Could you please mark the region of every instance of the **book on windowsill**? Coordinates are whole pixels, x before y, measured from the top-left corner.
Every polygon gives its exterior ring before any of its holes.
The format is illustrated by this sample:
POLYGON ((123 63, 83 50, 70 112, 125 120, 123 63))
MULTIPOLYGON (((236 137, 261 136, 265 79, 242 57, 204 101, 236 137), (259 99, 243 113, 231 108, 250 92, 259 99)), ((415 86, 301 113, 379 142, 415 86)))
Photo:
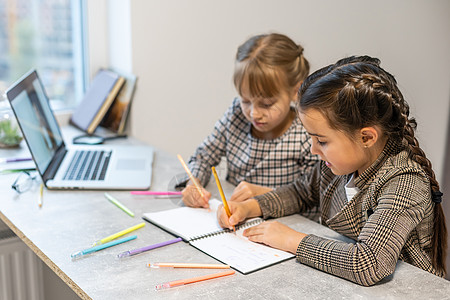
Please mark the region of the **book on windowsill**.
POLYGON ((36 170, 36 166, 34 162, 31 160, 29 161, 21 161, 17 162, 7 163, 0 162, 0 174, 6 174, 19 172, 36 170))
POLYGON ((236 233, 228 229, 221 228, 218 223, 216 215, 217 209, 221 202, 215 198, 210 201, 210 209, 199 208, 183 207, 157 212, 147 213, 143 214, 144 219, 150 222, 174 235, 190 243, 191 245, 214 258, 244 274, 247 274, 283 261, 295 257, 293 254, 270 247, 262 244, 252 242, 242 235, 245 228, 252 227, 264 221, 260 218, 256 218, 248 220, 244 223, 236 227, 236 233))
POLYGON ((88 134, 93 134, 105 116, 107 112, 119 93, 125 82, 125 78, 121 76, 117 73, 106 69, 100 69, 94 78, 90 86, 78 107, 72 115, 70 121, 73 125, 84 131, 88 134))
POLYGON ((118 73, 125 78, 125 83, 121 90, 103 119, 100 124, 100 126, 106 128, 119 135, 125 134, 126 125, 131 107, 131 102, 133 98, 137 80, 137 77, 133 74, 127 74, 120 72, 118 73))

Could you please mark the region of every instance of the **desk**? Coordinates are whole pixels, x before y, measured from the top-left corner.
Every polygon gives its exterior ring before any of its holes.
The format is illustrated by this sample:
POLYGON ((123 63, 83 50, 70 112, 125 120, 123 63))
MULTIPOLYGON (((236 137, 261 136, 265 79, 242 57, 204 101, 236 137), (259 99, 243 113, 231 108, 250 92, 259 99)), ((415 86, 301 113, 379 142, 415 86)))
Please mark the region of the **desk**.
MULTIPOLYGON (((117 259, 117 254, 124 251, 172 239, 173 236, 149 223, 134 233, 139 236, 136 240, 100 251, 75 261, 71 261, 71 253, 87 247, 94 241, 139 223, 143 213, 178 207, 180 200, 158 199, 145 196, 134 196, 126 191, 111 191, 110 193, 133 211, 136 216, 132 218, 106 200, 101 191, 45 191, 42 209, 37 204, 38 188, 18 196, 10 187, 16 174, 0 176, 0 218, 68 285, 83 299, 185 299, 202 298, 225 299, 272 299, 276 298, 295 299, 340 299, 345 298, 356 299, 378 298, 389 299, 442 299, 450 297, 450 282, 403 262, 398 263, 395 273, 373 287, 363 287, 301 264, 292 259, 248 275, 243 275, 237 272, 234 276, 191 284, 158 292, 154 290, 155 285, 168 281, 202 275, 215 272, 211 270, 148 269, 146 263, 171 261, 186 262, 217 263, 214 259, 183 242, 154 250, 121 260, 117 259)), ((176 157, 155 148, 152 185, 152 190, 166 190, 175 174, 182 174, 183 170, 176 157)), ((284 223, 304 232, 341 240, 346 238, 325 227, 298 215, 294 215, 279 219, 284 223)), ((220 199, 213 182, 208 186, 214 197, 220 199)), ((232 191, 232 186, 223 181, 225 193, 232 191)), ((0 157, 12 152, 1 150, 0 157)))

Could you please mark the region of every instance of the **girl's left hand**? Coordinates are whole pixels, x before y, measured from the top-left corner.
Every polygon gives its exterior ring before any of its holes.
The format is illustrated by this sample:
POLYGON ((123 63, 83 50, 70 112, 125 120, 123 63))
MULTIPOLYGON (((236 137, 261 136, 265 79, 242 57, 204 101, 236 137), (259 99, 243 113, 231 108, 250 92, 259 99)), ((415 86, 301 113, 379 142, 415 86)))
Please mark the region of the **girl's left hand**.
POLYGON ((306 234, 298 232, 291 228, 283 224, 276 221, 267 221, 269 222, 264 222, 256 226, 244 230, 243 235, 247 237, 251 241, 265 244, 272 247, 296 254, 297 249, 299 244, 306 234))

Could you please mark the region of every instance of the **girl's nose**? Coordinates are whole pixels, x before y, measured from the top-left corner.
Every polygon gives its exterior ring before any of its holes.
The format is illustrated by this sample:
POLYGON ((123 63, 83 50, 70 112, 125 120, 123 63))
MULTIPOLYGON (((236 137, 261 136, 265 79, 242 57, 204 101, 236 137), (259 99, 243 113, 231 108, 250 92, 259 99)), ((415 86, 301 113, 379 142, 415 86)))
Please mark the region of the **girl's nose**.
POLYGON ((252 119, 256 119, 260 117, 261 117, 261 115, 260 111, 256 106, 252 106, 251 110, 250 115, 252 118, 252 119))
POLYGON ((311 153, 315 155, 320 155, 321 153, 318 148, 317 142, 313 140, 311 146, 311 153))

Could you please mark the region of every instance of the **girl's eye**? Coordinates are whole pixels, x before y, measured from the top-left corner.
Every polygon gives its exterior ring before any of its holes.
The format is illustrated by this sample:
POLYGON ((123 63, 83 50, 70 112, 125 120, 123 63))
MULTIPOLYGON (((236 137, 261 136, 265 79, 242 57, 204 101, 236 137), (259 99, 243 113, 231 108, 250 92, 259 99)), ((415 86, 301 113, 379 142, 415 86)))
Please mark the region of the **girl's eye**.
POLYGON ((318 140, 317 139, 318 144, 322 146, 326 145, 326 142, 318 140))
POLYGON ((262 103, 259 105, 263 108, 269 108, 273 106, 274 102, 265 102, 267 103, 262 103))

